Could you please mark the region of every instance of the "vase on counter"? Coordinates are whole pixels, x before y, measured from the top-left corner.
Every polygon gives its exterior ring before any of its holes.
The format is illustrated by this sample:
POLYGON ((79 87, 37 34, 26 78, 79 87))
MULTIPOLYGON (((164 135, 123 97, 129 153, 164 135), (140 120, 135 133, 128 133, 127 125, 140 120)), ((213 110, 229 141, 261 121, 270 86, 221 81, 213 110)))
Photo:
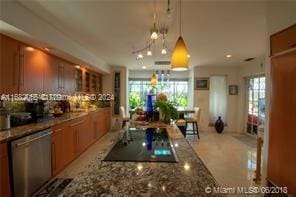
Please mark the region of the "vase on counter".
POLYGON ((216 120, 215 124, 215 128, 218 133, 222 133, 224 129, 224 123, 219 115, 217 122, 216 120))
POLYGON ((153 109, 152 98, 152 94, 148 94, 147 96, 146 103, 146 113, 148 121, 151 121, 153 117, 153 109))

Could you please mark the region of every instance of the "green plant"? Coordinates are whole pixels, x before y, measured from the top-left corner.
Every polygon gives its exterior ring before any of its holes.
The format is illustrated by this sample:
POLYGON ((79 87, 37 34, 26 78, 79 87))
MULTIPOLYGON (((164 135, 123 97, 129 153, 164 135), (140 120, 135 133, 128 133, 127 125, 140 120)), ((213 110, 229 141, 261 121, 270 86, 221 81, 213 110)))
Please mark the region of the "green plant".
POLYGON ((140 96, 136 93, 134 92, 130 92, 129 97, 129 104, 131 109, 133 109, 139 106, 140 106, 141 102, 140 96))
POLYGON ((180 92, 177 92, 173 99, 173 100, 177 107, 179 107, 186 108, 188 105, 188 101, 187 97, 184 93, 180 92))
POLYGON ((161 113, 164 117, 164 122, 168 123, 172 118, 174 120, 178 118, 178 114, 177 110, 173 105, 171 102, 167 101, 158 101, 155 103, 155 107, 158 107, 161 113))

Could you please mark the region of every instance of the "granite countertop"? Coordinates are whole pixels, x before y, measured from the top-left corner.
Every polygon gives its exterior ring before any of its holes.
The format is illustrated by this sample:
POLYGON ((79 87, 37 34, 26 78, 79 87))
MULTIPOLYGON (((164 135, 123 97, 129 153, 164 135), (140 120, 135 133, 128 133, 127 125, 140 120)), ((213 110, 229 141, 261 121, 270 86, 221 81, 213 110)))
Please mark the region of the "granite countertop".
POLYGON ((61 117, 55 118, 38 123, 34 123, 16 127, 11 128, 0 132, 0 143, 4 143, 11 140, 30 134, 44 129, 49 128, 55 125, 71 120, 81 117, 85 116, 91 113, 100 111, 105 109, 107 108, 100 108, 96 109, 91 109, 80 112, 70 112, 63 115, 61 117))
MULTIPOLYGON (((219 194, 209 194, 205 193, 205 187, 218 187, 217 182, 187 141, 176 126, 160 124, 155 125, 139 126, 136 127, 156 127, 154 128, 166 127, 178 158, 178 163, 148 162, 118 162, 102 161, 108 152, 117 141, 122 132, 111 132, 112 137, 107 147, 98 154, 95 160, 91 162, 85 171, 80 173, 65 189, 62 194, 64 196, 222 196, 219 194)), ((135 125, 131 125, 133 128, 135 125)))

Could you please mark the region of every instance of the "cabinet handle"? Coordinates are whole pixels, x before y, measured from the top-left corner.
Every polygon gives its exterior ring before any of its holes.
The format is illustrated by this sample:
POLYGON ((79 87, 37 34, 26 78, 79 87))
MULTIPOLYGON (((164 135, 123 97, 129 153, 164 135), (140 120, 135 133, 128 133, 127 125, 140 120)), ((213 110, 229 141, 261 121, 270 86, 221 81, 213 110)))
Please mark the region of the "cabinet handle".
POLYGON ((56 170, 56 155, 55 144, 53 141, 52 144, 53 157, 54 163, 53 161, 54 166, 53 164, 53 170, 56 170))
POLYGON ((25 57, 24 54, 21 54, 20 57, 20 77, 19 82, 20 80, 20 85, 22 85, 23 87, 24 83, 24 63, 25 59, 24 61, 25 57))
POLYGON ((78 132, 79 131, 75 130, 75 153, 79 152, 78 151, 78 132))
POLYGON ((64 71, 65 69, 63 65, 62 69, 63 67, 62 72, 62 89, 65 89, 65 76, 64 72, 66 71, 64 71))
POLYGON ((16 85, 17 84, 16 79, 16 68, 19 63, 18 53, 16 52, 14 55, 14 59, 13 70, 13 74, 12 72, 13 76, 12 75, 13 78, 13 84, 11 85, 16 85))

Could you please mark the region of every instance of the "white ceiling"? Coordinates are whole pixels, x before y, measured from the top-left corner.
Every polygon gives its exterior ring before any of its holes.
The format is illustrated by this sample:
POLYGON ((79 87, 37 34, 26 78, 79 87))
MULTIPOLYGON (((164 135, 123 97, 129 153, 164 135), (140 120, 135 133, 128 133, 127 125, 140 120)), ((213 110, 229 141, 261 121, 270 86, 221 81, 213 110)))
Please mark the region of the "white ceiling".
MULTIPOLYGON (((144 47, 149 38, 149 31, 152 26, 153 8, 153 0, 141 0, 115 0, 111 1, 103 0, 78 0, 74 1, 66 0, 61 1, 29 0, 20 0, 21 4, 52 25, 66 35, 94 54, 106 61, 110 65, 115 65, 126 66, 132 69, 140 69, 144 65, 149 69, 160 68, 152 65, 155 60, 170 60, 170 54, 165 56, 159 55, 151 57, 146 57, 137 61, 132 53, 133 49, 144 47)), ((190 66, 238 66, 242 65, 244 59, 252 57, 260 57, 264 55, 266 46, 265 2, 241 1, 189 1, 183 1, 182 8, 182 32, 190 54, 190 66), (233 57, 229 59, 224 56, 230 53, 233 57)), ((167 37, 169 48, 173 49, 175 43, 178 36, 179 15, 178 8, 178 1, 172 1, 172 14, 169 19, 165 14, 165 10, 168 2, 164 0, 157 0, 157 9, 158 23, 160 26, 167 25, 169 29, 168 37, 167 37)), ((154 54, 160 54, 161 44, 158 44, 154 49, 154 54)), ((157 43, 162 43, 159 39, 157 43)))

